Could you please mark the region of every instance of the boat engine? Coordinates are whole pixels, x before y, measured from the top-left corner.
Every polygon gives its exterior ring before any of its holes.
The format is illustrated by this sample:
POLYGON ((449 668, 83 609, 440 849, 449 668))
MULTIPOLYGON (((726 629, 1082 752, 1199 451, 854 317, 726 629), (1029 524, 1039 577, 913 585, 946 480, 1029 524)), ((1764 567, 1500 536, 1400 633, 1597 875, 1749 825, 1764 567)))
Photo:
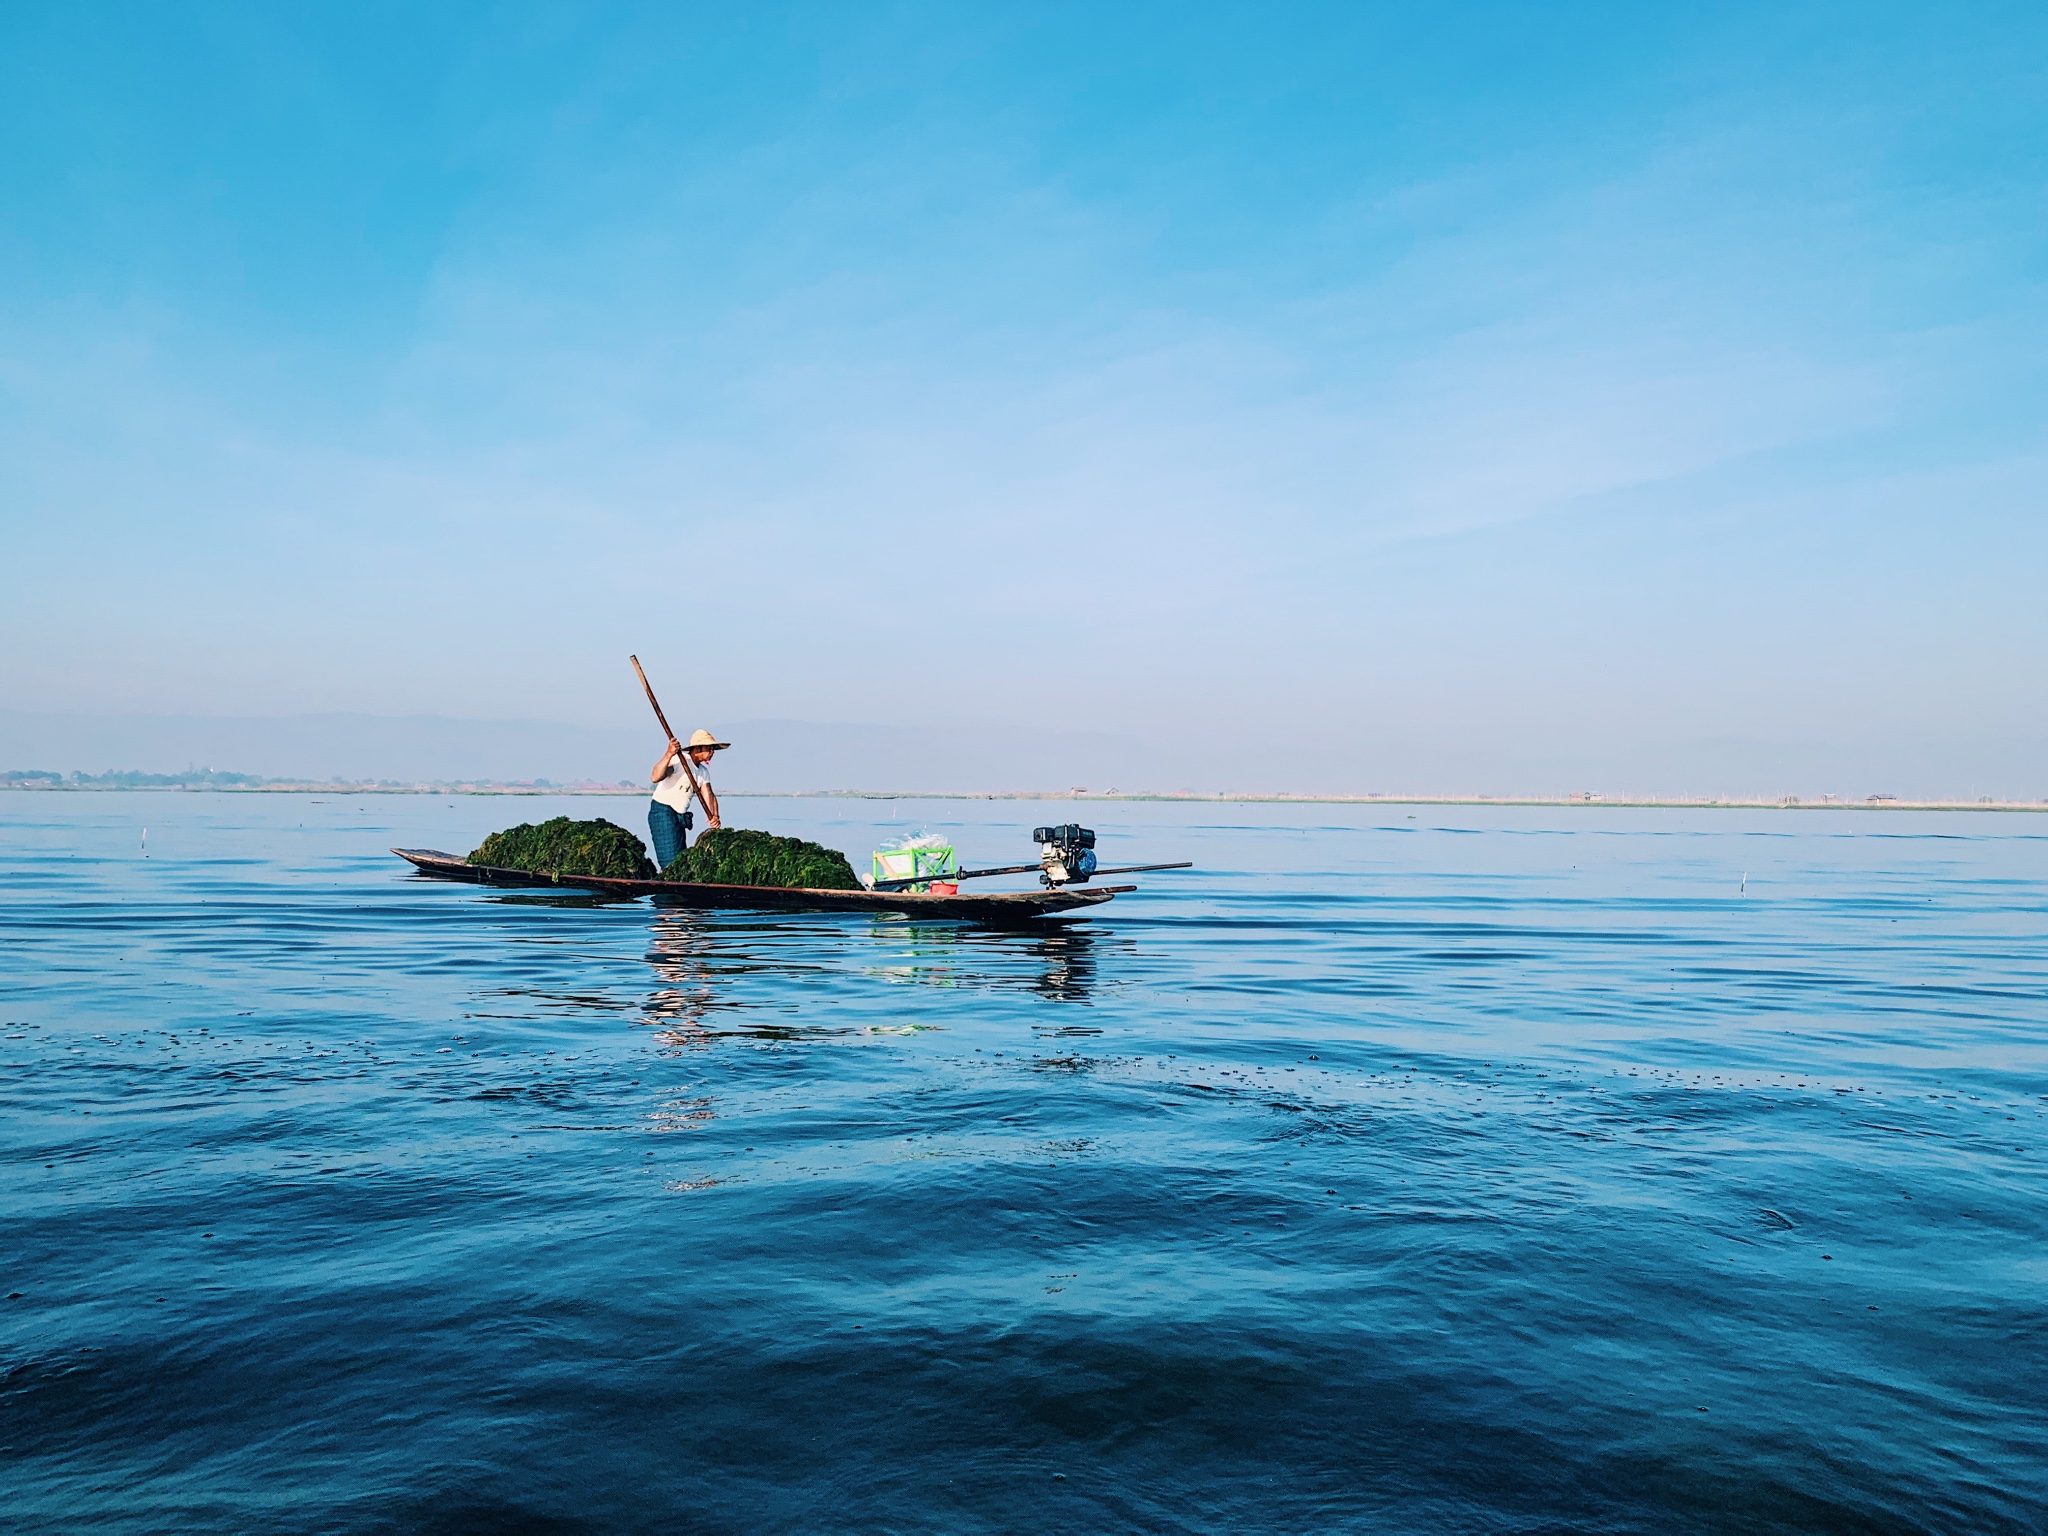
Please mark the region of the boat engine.
POLYGON ((1041 869, 1044 883, 1050 887, 1070 883, 1085 883, 1098 867, 1095 851, 1096 833, 1075 823, 1034 829, 1032 836, 1041 846, 1041 869))

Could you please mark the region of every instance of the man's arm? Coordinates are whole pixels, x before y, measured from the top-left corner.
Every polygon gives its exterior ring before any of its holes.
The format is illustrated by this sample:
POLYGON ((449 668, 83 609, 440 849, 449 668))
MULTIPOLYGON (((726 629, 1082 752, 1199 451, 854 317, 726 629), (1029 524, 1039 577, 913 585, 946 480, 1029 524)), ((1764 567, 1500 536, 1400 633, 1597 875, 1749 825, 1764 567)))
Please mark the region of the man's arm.
POLYGON ((670 764, 683 753, 680 744, 671 737, 666 751, 653 768, 650 780, 652 784, 659 784, 666 775, 670 764))
POLYGON ((698 785, 699 799, 704 805, 707 818, 707 830, 719 829, 722 825, 715 789, 700 781, 698 785))

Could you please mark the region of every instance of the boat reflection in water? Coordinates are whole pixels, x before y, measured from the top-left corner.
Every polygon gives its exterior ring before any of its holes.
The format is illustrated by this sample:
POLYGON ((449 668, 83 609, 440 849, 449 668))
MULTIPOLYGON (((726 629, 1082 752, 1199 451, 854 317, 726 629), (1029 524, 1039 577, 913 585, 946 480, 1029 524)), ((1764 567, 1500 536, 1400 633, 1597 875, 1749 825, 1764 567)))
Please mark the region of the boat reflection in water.
POLYGON ((669 908, 654 914, 646 959, 664 984, 645 999, 644 1022, 662 1031, 663 1044, 676 1048, 700 1047, 719 1035, 789 1040, 873 1032, 845 1021, 860 1011, 833 1006, 850 998, 845 986, 876 981, 891 985, 1033 994, 1064 1003, 1087 1004, 1100 984, 1105 960, 1134 950, 1134 941, 1085 923, 1043 922, 1024 929, 882 919, 854 924, 832 919, 762 919, 669 908), (727 982, 766 970, 778 972, 818 998, 817 1010, 784 1002, 771 1011, 743 1002, 727 982))
POLYGON ((876 922, 868 931, 875 942, 896 950, 886 961, 867 967, 867 974, 892 983, 940 987, 964 987, 995 991, 1029 991, 1062 1002, 1087 1003, 1097 985, 1104 956, 1132 948, 1131 941, 1082 923, 1045 923, 1028 929, 974 928, 960 925, 876 922))

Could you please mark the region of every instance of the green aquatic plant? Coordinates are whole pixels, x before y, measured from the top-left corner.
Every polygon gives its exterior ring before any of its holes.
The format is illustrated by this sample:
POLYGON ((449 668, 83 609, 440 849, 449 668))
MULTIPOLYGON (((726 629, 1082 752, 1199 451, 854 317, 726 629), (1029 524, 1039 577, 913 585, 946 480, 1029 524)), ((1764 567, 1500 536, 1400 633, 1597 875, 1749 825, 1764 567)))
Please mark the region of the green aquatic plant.
POLYGON ((468 858, 469 864, 558 875, 579 875, 641 880, 654 878, 654 866, 640 837, 602 818, 583 822, 559 816, 538 825, 522 824, 491 835, 468 858))
POLYGON ((705 832, 693 846, 683 851, 662 871, 661 879, 674 881, 807 889, 852 890, 862 889, 845 854, 816 843, 755 830, 722 828, 705 832))

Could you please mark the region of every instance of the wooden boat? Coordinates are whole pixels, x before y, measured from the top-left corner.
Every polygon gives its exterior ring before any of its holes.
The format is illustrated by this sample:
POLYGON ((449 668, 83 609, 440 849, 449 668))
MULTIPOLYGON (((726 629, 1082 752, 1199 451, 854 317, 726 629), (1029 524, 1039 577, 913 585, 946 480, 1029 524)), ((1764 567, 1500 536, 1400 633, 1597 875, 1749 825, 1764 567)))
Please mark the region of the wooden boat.
POLYGON ((572 888, 624 898, 651 896, 664 904, 703 908, 799 911, 890 911, 918 917, 960 919, 992 923, 1011 923, 1102 904, 1137 887, 1126 885, 1078 889, 1070 887, 988 895, 924 894, 900 891, 797 889, 550 874, 469 864, 463 857, 435 850, 395 848, 390 850, 429 877, 498 886, 572 888))

